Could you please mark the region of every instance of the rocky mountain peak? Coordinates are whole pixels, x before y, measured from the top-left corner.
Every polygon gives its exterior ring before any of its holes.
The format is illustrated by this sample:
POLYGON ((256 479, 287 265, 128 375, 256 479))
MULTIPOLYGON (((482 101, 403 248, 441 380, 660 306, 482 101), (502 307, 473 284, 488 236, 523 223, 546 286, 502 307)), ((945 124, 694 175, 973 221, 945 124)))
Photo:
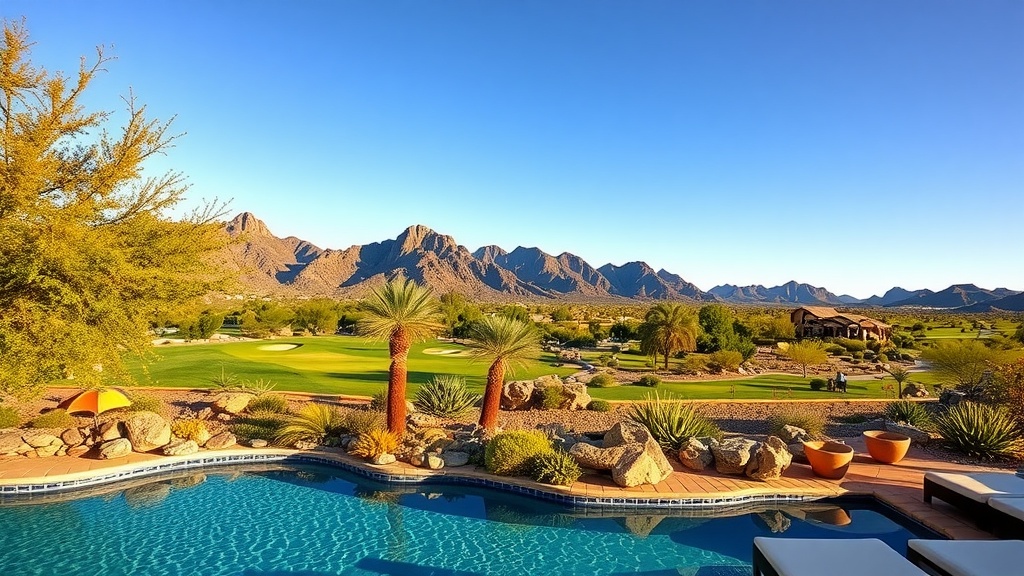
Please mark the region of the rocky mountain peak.
POLYGON ((395 241, 399 249, 400 254, 410 254, 418 250, 429 252, 443 253, 456 249, 458 245, 451 236, 439 234, 427 226, 417 224, 409 227, 398 236, 395 241))
POLYGON ((235 237, 241 234, 248 234, 254 236, 272 236, 265 223, 250 212, 242 212, 236 216, 226 224, 225 229, 231 237, 235 237))

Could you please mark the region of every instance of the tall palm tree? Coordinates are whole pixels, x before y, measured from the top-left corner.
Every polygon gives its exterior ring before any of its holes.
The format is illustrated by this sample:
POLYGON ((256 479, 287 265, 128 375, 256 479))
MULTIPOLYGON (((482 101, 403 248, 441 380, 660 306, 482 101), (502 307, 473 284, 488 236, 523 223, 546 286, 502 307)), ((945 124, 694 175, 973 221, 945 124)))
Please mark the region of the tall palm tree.
POLYGON ((681 304, 665 303, 659 303, 651 308, 646 314, 644 322, 638 330, 641 338, 641 349, 649 354, 653 353, 656 366, 659 351, 664 358, 664 368, 668 369, 669 358, 675 353, 681 351, 693 351, 696 347, 696 341, 699 330, 696 316, 681 304))
POLYGON ((488 316, 474 324, 471 329, 471 340, 468 345, 474 357, 493 359, 488 371, 484 400, 479 425, 489 430, 496 427, 503 381, 506 371, 511 373, 515 364, 523 364, 525 360, 535 356, 539 351, 539 334, 530 324, 504 316, 488 316))
POLYGON ((388 341, 390 354, 389 379, 387 398, 387 426, 389 431, 400 437, 405 433, 406 421, 407 355, 413 342, 425 340, 437 333, 441 326, 436 320, 438 306, 430 290, 404 278, 397 278, 371 293, 359 306, 367 314, 359 325, 360 333, 375 339, 388 341))
POLYGON ((903 398, 903 394, 904 384, 909 381, 911 374, 909 370, 903 366, 896 364, 892 364, 889 369, 884 370, 896 381, 896 392, 899 400, 903 398))

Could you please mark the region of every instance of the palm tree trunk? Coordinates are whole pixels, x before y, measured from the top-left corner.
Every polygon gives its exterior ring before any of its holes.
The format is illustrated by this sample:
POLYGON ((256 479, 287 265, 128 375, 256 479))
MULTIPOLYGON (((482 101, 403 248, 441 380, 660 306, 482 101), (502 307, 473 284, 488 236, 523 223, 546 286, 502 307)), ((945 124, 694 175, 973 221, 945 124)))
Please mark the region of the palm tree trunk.
POLYGON ((488 373, 482 410, 479 424, 487 430, 491 430, 497 425, 497 421, 500 405, 500 400, 504 376, 504 363, 501 358, 497 358, 490 366, 488 373))
POLYGON ((667 373, 669 369, 669 354, 667 349, 663 350, 664 360, 664 368, 666 372, 667 373))
POLYGON ((411 343, 405 329, 400 327, 390 336, 389 345, 391 363, 389 367, 389 383, 387 397, 387 424, 388 430, 400 438, 404 435, 406 427, 406 402, 407 372, 407 358, 411 343))

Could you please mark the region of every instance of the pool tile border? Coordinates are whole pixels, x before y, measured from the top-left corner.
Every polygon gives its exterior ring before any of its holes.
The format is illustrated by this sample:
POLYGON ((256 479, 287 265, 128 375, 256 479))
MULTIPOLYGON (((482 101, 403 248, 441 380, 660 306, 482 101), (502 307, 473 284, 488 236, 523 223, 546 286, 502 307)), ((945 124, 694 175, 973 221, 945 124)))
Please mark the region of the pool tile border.
POLYGON ((170 462, 160 460, 120 466, 109 474, 97 469, 96 473, 74 474, 80 478, 59 479, 55 476, 53 481, 20 483, 0 480, 0 503, 9 498, 71 491, 169 472, 235 464, 269 463, 273 462, 319 464, 341 469, 385 484, 412 485, 446 484, 492 488, 579 508, 626 508, 631 509, 654 508, 719 509, 755 504, 781 504, 812 501, 828 497, 822 494, 750 494, 728 497, 626 497, 619 495, 612 497, 584 496, 563 494, 553 491, 490 478, 460 474, 456 471, 430 474, 396 474, 350 462, 332 454, 305 452, 274 451, 227 454, 204 454, 179 457, 170 462))

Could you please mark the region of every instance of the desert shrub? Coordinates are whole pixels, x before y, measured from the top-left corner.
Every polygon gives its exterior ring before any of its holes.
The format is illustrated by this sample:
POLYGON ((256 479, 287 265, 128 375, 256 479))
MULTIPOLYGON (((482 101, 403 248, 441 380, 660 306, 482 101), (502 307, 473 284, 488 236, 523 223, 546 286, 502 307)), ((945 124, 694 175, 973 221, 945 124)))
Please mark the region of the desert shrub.
POLYGON ((360 434, 352 444, 349 450, 350 454, 360 457, 370 459, 375 458, 383 454, 387 454, 395 452, 398 447, 399 443, 397 436, 389 431, 381 429, 377 429, 360 434))
POLYGON ((593 399, 587 406, 587 410, 598 412, 609 412, 612 408, 611 404, 607 401, 599 399, 593 399))
POLYGON ((908 353, 901 353, 899 356, 901 360, 906 361, 912 361, 914 360, 914 356, 908 353))
POLYGON ((275 440, 282 445, 294 445, 295 442, 302 441, 321 443, 329 436, 339 435, 342 431, 342 417, 337 409, 328 405, 314 402, 306 405, 296 414, 285 416, 281 427, 275 440))
POLYGON ((372 395, 369 407, 370 410, 380 412, 386 412, 387 408, 387 388, 380 390, 372 395))
POLYGON ((972 402, 962 402, 938 417, 935 422, 937 430, 951 447, 967 455, 982 458, 1019 456, 1024 450, 1024 441, 1021 437, 1021 432, 1012 418, 1005 409, 972 402))
POLYGON ((11 428, 19 426, 21 423, 20 413, 14 408, 7 406, 0 406, 0 429, 5 428, 11 428))
POLYGON ((565 396, 560 386, 545 386, 537 389, 538 403, 541 409, 550 410, 559 409, 563 404, 565 400, 565 396))
POLYGON ((710 354, 708 358, 708 366, 715 370, 719 370, 734 371, 738 369, 744 358, 742 353, 734 350, 720 350, 710 354))
POLYGON ((559 450, 540 454, 533 459, 532 468, 532 478, 538 482, 554 485, 570 486, 583 474, 581 468, 573 457, 567 453, 559 450))
POLYGON ((280 413, 268 412, 254 412, 247 414, 240 415, 231 429, 236 436, 248 439, 258 439, 275 442, 285 422, 286 416, 280 413))
POLYGON ((866 415, 862 414, 852 414, 836 417, 835 419, 840 422, 846 424, 860 424, 868 421, 869 419, 866 415))
POLYGON ((883 346, 883 342, 879 340, 868 340, 866 344, 867 348, 868 349, 876 353, 880 352, 883 346))
POLYGON ((1013 362, 1003 365, 997 369, 988 393, 992 401, 1003 406, 1016 421, 1019 427, 1024 431, 1024 357, 1013 362))
POLYGON ((920 404, 909 400, 901 400, 889 403, 885 408, 884 413, 885 418, 890 421, 900 423, 904 423, 918 428, 925 429, 930 428, 932 423, 931 417, 927 410, 920 404))
POLYGON ((158 397, 141 393, 134 393, 130 395, 131 405, 121 409, 127 412, 133 412, 148 411, 160 414, 164 413, 164 404, 158 397))
POLYGON ((472 407, 479 400, 479 396, 468 392, 465 385, 465 381, 462 377, 451 375, 437 375, 418 389, 415 395, 414 404, 419 411, 435 416, 448 418, 460 416, 472 407))
POLYGON ((553 451, 550 441, 543 432, 536 430, 515 430, 497 434, 488 442, 485 452, 485 465, 488 471, 494 474, 512 476, 529 474, 535 458, 540 455, 549 453, 553 451))
POLYGON ((171 425, 171 431, 174 436, 186 440, 192 440, 198 443, 202 440, 209 439, 210 433, 204 420, 193 418, 174 421, 171 425))
POLYGON ((879 363, 887 363, 890 361, 889 360, 888 356, 884 353, 879 353, 876 358, 879 363))
POLYGON ((627 413, 628 418, 646 427, 652 435, 664 448, 677 449, 690 437, 721 437, 721 432, 714 423, 697 413, 693 405, 673 400, 669 395, 663 399, 656 394, 647 396, 645 402, 635 403, 630 406, 627 413))
POLYGON ((836 339, 836 343, 840 345, 850 352, 864 352, 867 348, 867 344, 865 341, 853 339, 844 339, 836 339))
POLYGON ((866 354, 862 351, 857 351, 852 353, 853 358, 857 360, 863 360, 866 354))
POLYGON ((682 365, 683 370, 689 373, 703 372, 708 370, 707 358, 703 355, 689 354, 683 358, 682 365))
POLYGON ((656 387, 661 384, 661 379, 655 375, 648 374, 643 376, 633 384, 640 386, 652 387, 652 388, 656 387))
POLYGON ((77 424, 76 420, 66 410, 60 409, 53 409, 30 420, 27 425, 31 428, 70 428, 77 424))
POLYGON ((259 412, 270 412, 284 414, 288 412, 288 402, 283 396, 267 393, 258 396, 251 400, 245 410, 250 413, 259 412))
POLYGON ((610 374, 600 373, 591 378, 591 379, 587 384, 587 386, 599 388, 618 386, 618 382, 610 374))
POLYGON ((264 379, 257 379, 252 381, 246 380, 241 382, 238 386, 239 391, 252 393, 257 396, 269 394, 276 386, 272 381, 264 379))
POLYGON ((823 435, 825 426, 825 417, 819 413, 808 410, 790 409, 771 416, 767 419, 770 435, 780 435, 784 426, 788 425, 800 428, 804 430, 813 438, 819 437, 823 435))
POLYGON ((810 379, 810 383, 809 383, 811 390, 815 391, 819 391, 827 387, 827 381, 823 379, 818 378, 810 379))
POLYGON ((827 353, 833 355, 843 355, 847 352, 846 348, 840 345, 836 344, 829 344, 824 348, 827 353))
POLYGON ((340 429, 344 432, 357 435, 380 429, 384 429, 386 425, 385 415, 381 412, 369 410, 352 410, 345 413, 341 418, 340 429))

